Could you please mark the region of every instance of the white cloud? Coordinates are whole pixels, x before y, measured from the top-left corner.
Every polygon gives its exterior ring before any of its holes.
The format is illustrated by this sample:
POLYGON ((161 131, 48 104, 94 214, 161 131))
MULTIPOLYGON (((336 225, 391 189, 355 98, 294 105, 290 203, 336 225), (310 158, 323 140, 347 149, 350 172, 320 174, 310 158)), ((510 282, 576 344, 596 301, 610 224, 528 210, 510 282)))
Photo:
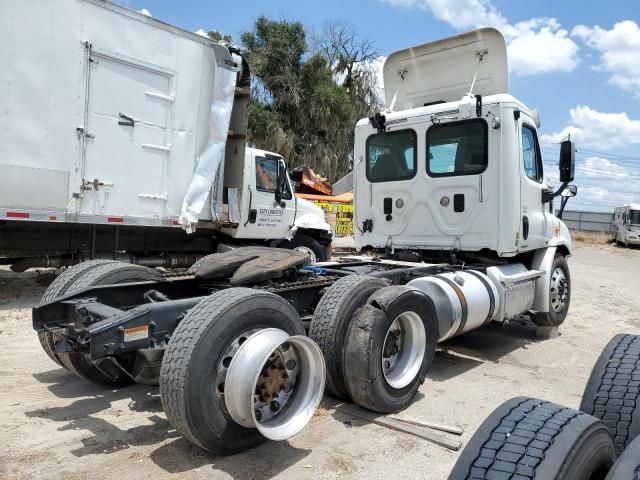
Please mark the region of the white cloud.
POLYGON ((203 29, 201 28, 194 32, 194 33, 201 36, 208 38, 209 38, 207 32, 203 29))
POLYGON ((640 144, 640 120, 630 119, 626 113, 609 113, 599 112, 585 105, 580 105, 570 110, 571 124, 557 132, 542 136, 542 142, 547 143, 558 143, 570 134, 578 146, 605 150, 638 144, 640 144))
POLYGON ((618 176, 622 177, 628 173, 626 168, 619 164, 615 163, 611 160, 595 156, 585 158, 584 163, 585 170, 582 171, 586 177, 605 177, 618 176))
POLYGON ((500 27, 507 42, 509 66, 515 73, 526 75, 545 73, 555 71, 572 71, 578 63, 578 47, 568 34, 567 30, 561 28, 556 19, 539 17, 517 23, 513 25, 505 25, 500 27))
POLYGON ((581 39, 591 48, 600 52, 600 63, 597 68, 609 72, 611 76, 608 82, 615 86, 633 92, 640 97, 640 27, 635 21, 627 20, 615 24, 611 30, 606 30, 598 26, 590 27, 583 25, 576 26, 572 31, 572 35, 581 39))
POLYGON ((140 10, 139 9, 139 14, 140 13, 147 16, 152 17, 154 17, 153 16, 148 9, 144 8, 140 10))
POLYGON ((509 64, 512 71, 517 74, 528 75, 559 71, 572 71, 578 63, 578 46, 570 37, 568 31, 562 28, 555 18, 538 17, 512 24, 487 0, 380 0, 396 6, 408 8, 415 7, 430 11, 435 17, 448 23, 455 28, 460 30, 485 26, 493 26, 502 32, 507 42, 509 64))

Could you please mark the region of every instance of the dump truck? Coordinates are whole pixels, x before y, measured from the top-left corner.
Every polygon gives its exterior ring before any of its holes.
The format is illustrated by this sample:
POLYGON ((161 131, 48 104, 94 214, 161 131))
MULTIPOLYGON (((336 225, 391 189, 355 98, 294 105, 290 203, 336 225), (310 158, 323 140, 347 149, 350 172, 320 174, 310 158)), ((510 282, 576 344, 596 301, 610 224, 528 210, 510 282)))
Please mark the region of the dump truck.
POLYGON ((562 143, 559 162, 561 183, 553 191, 545 181, 537 130, 540 122, 537 113, 509 94, 505 39, 496 29, 485 28, 388 55, 384 68, 386 109, 356 123, 354 161, 356 254, 333 261, 312 263, 305 252, 264 247, 246 247, 206 256, 187 269, 167 272, 105 260, 81 263, 59 276, 33 311, 33 325, 47 354, 69 371, 89 381, 109 385, 133 383, 159 384, 163 407, 171 424, 191 442, 211 452, 226 453, 248 449, 267 439, 287 439, 306 425, 324 392, 379 413, 397 412, 410 405, 432 364, 437 344, 492 322, 504 323, 523 314, 545 327, 559 327, 567 316, 572 292, 568 259, 572 250, 569 230, 554 213, 553 198, 572 196, 575 150, 572 141, 562 143))
POLYGON ((8 0, 0 4, 0 30, 5 34, 0 51, 2 68, 0 128, 0 261, 18 271, 36 267, 66 267, 87 259, 108 258, 146 266, 187 267, 204 255, 240 245, 263 245, 302 249, 320 261, 328 259, 333 232, 318 207, 294 196, 284 159, 278 154, 246 146, 248 105, 251 92, 250 69, 236 48, 183 30, 104 0, 66 0, 55 2, 8 0))

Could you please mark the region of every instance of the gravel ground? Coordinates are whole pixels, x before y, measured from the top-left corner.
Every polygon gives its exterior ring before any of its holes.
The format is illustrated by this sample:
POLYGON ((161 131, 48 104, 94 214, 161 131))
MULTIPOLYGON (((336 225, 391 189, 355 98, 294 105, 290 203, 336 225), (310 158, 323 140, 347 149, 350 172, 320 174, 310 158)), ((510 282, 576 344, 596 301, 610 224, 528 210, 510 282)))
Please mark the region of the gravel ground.
MULTIPOLYGON (((402 478, 445 479, 459 454, 406 434, 361 422, 331 410, 321 409, 303 432, 287 442, 268 442, 250 452, 226 457, 211 456, 188 443, 173 430, 163 414, 157 388, 141 386, 110 390, 84 383, 56 365, 44 354, 31 327, 30 311, 54 277, 48 272, 15 273, 0 269, 0 444, 0 479, 27 478, 50 479, 119 478, 193 478, 286 479, 309 478, 402 478)), ((579 243, 570 262, 574 292, 569 316, 556 339, 539 340, 532 325, 514 322, 506 326, 490 325, 442 345, 430 374, 413 405, 400 416, 463 427, 465 431, 462 439, 465 443, 482 420, 500 403, 516 395, 537 396, 576 408, 593 363, 610 337, 619 332, 640 333, 640 298, 636 284, 640 279, 640 251, 579 243)))

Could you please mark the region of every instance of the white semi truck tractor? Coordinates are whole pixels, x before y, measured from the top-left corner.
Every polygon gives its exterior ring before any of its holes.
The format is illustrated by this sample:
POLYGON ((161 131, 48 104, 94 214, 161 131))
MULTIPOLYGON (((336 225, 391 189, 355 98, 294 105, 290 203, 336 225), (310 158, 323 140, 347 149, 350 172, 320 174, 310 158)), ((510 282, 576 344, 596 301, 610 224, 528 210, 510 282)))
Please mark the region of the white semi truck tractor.
POLYGON ((545 182, 537 131, 538 115, 509 94, 505 41, 496 29, 483 29, 469 33, 389 55, 384 68, 387 109, 358 123, 355 132, 355 241, 360 254, 337 261, 312 263, 307 252, 252 246, 206 256, 186 270, 169 274, 113 261, 84 262, 62 273, 33 312, 33 325, 47 354, 66 369, 92 382, 109 385, 137 382, 158 384, 167 418, 182 435, 206 450, 225 453, 247 449, 266 439, 284 439, 298 432, 309 420, 325 389, 329 394, 380 413, 396 412, 410 405, 432 364, 437 343, 492 322, 506 322, 519 315, 528 315, 539 325, 557 327, 567 318, 572 288, 567 260, 572 248, 567 226, 553 214, 553 197, 573 195, 574 146, 568 141, 561 146, 559 187, 552 192, 545 182))
POLYGON ((302 249, 318 260, 329 259, 332 233, 321 209, 306 200, 295 198, 282 156, 246 146, 247 121, 251 79, 249 67, 236 49, 103 0, 64 0, 56 2, 9 0, 0 2, 0 31, 4 32, 0 55, 2 67, 0 122, 0 264, 9 264, 16 272, 35 267, 64 267, 89 259, 115 259, 145 266, 187 267, 206 254, 241 245, 263 245, 302 249))

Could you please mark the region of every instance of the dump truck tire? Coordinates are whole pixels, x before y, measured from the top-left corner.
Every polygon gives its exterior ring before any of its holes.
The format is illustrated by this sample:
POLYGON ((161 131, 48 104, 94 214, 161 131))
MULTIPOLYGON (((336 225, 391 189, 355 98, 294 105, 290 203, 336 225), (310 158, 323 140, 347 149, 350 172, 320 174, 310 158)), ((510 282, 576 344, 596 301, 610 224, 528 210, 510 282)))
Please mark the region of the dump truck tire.
POLYGON ((638 437, 627 446, 622 454, 618 458, 608 474, 605 480, 640 480, 640 437, 638 437))
POLYGON ((534 322, 538 325, 555 327, 561 325, 565 320, 570 306, 571 286, 571 281, 569 267, 565 256, 560 254, 556 254, 551 269, 550 296, 549 311, 544 313, 540 312, 533 316, 534 322))
POLYGON ((310 324, 309 337, 317 343, 323 353, 326 365, 326 389, 330 394, 345 400, 349 400, 344 379, 343 364, 344 345, 349 325, 357 309, 364 305, 369 297, 376 291, 388 285, 386 281, 382 279, 364 275, 350 275, 338 280, 326 290, 316 307, 310 324))
MULTIPOLYGON (((118 262, 111 262, 104 264, 90 266, 71 284, 66 293, 70 293, 93 286, 146 281, 161 279, 161 275, 152 269, 145 267, 118 262)), ((106 375, 91 362, 83 353, 73 352, 65 352, 58 355, 64 366, 79 377, 92 383, 115 386, 123 386, 134 382, 129 376, 116 367, 105 363, 105 368, 109 368, 111 376, 106 375)))
MULTIPOLYGON (((328 261, 331 257, 326 255, 328 254, 327 248, 316 239, 303 233, 298 233, 289 241, 286 240, 279 243, 277 247, 302 251, 308 253, 311 259, 311 263, 328 261)), ((330 252, 330 245, 329 247, 329 254, 330 252)))
MULTIPOLYGON (((97 266, 115 262, 112 260, 89 260, 68 268, 55 278, 46 290, 41 299, 40 303, 45 303, 50 301, 65 294, 70 286, 82 275, 88 270, 97 266)), ((59 365, 66 368, 55 352, 55 336, 51 333, 47 331, 39 331, 38 338, 43 349, 50 358, 59 365)))
POLYGON ((640 335, 619 334, 613 337, 603 350, 593 368, 582 398, 580 410, 601 419, 609 428, 613 437, 617 453, 620 454, 630 442, 640 434, 640 335))
POLYGON ((599 420, 587 414, 546 401, 527 397, 518 397, 507 401, 494 410, 473 435, 458 459, 448 480, 515 478, 520 479, 591 480, 602 479, 614 463, 615 453, 613 442, 607 427, 599 420))
POLYGON ((347 391, 353 402, 372 411, 383 413, 396 412, 410 406, 433 361, 438 335, 438 326, 433 303, 424 293, 415 288, 404 286, 389 286, 376 291, 356 313, 347 333, 344 351, 344 372, 347 391))
POLYGON ((218 454, 225 454, 243 451, 261 443, 266 439, 256 429, 244 427, 234 422, 224 406, 216 398, 215 392, 225 385, 214 385, 217 370, 221 364, 225 365, 225 353, 234 341, 241 343, 244 332, 265 328, 278 328, 292 335, 304 335, 304 327, 295 309, 284 299, 274 294, 247 288, 231 288, 211 295, 192 308, 178 326, 172 335, 163 358, 160 377, 160 393, 164 410, 170 422, 185 438, 207 451, 218 454))

